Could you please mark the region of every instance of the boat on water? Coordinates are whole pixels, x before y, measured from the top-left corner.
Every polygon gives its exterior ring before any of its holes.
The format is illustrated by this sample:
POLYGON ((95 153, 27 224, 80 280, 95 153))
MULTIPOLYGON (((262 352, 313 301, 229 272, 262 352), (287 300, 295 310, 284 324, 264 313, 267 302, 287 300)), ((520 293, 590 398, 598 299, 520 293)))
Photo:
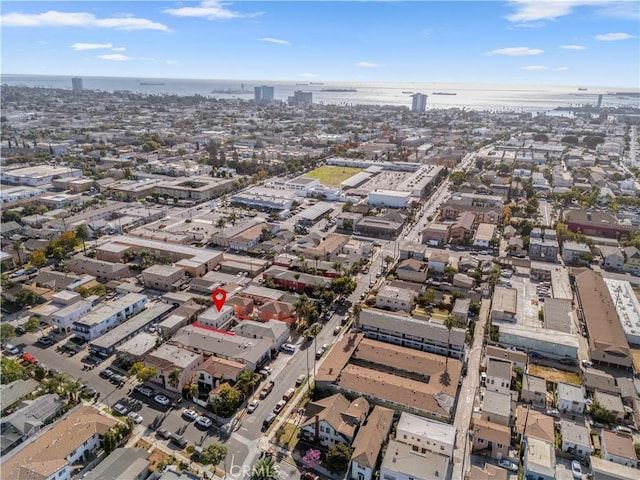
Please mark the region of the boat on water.
POLYGON ((457 93, 453 92, 433 92, 432 95, 457 95, 457 93))
POLYGON ((589 89, 585 88, 578 88, 578 91, 586 91, 589 89))
POLYGON ((310 82, 310 85, 324 85, 324 83, 320 82, 310 82))
POLYGON ((307 86, 310 84, 306 83, 296 83, 297 86, 307 86))
POLYGON ((145 82, 141 81, 140 83, 139 81, 139 85, 144 86, 163 86, 166 84, 162 82, 145 82))
POLYGON ((409 91, 402 91, 403 94, 413 94, 413 92, 409 91))
POLYGON ((326 88, 321 90, 323 92, 357 92, 357 89, 345 88, 326 88))

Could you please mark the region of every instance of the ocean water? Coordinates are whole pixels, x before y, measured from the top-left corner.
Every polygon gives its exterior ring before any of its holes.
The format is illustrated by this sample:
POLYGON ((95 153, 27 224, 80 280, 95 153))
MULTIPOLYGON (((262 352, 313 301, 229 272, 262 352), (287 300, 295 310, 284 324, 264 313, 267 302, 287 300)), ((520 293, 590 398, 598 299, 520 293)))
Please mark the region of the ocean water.
MULTIPOLYGON (((296 90, 313 92, 313 103, 349 105, 378 105, 411 106, 411 93, 423 93, 428 95, 427 109, 463 108, 477 110, 543 112, 559 107, 595 105, 599 94, 603 95, 603 107, 626 106, 640 108, 640 97, 611 94, 615 92, 640 91, 628 88, 614 87, 609 88, 581 86, 515 85, 503 85, 452 83, 372 83, 326 82, 322 83, 243 80, 175 79, 107 77, 88 77, 83 78, 84 89, 107 91, 127 91, 152 94, 203 95, 207 97, 253 99, 253 87, 263 85, 274 86, 276 99, 285 101, 296 90), (356 92, 326 92, 322 89, 352 89, 356 92), (244 88, 249 93, 213 93, 222 90, 240 91, 244 88), (456 95, 434 95, 433 92, 454 93, 456 95), (146 86, 140 83, 153 83, 146 86)), ((71 76, 19 75, 5 74, 0 76, 1 84, 71 89, 71 76)))

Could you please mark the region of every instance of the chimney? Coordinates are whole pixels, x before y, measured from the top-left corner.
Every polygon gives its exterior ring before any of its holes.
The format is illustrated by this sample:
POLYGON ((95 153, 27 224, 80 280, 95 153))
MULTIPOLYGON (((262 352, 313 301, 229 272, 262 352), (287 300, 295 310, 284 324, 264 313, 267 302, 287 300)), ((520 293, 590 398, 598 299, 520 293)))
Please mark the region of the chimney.
POLYGON ((315 416, 315 433, 314 442, 317 443, 319 442, 319 416, 317 413, 315 416))

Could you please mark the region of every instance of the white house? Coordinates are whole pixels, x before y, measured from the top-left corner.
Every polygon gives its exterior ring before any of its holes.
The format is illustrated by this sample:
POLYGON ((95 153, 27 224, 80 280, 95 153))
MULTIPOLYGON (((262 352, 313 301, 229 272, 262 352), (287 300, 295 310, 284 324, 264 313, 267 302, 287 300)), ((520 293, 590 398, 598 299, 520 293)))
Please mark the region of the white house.
POLYGON ((511 388, 511 376, 512 366, 511 362, 492 358, 490 358, 487 363, 486 380, 486 386, 487 390, 508 394, 511 388))
POLYGON ((557 408, 562 412, 569 412, 582 414, 584 411, 586 400, 585 391, 583 386, 581 386, 559 382, 556 389, 557 401, 557 408))
POLYGON ((423 455, 418 454, 412 446, 400 442, 396 440, 391 440, 388 446, 380 468, 380 480, 430 480, 445 479, 449 478, 451 464, 447 456, 435 454, 431 452, 427 452, 423 455))
POLYGON ((84 317, 74 322, 71 328, 72 332, 78 336, 88 341, 92 340, 103 334, 108 330, 143 310, 147 303, 148 299, 146 295, 130 293, 122 297, 111 302, 105 303, 84 317))
POLYGON ((226 324, 233 317, 234 309, 231 305, 225 305, 219 310, 214 305, 198 315, 197 321, 200 325, 212 328, 220 328, 226 324))
POLYGON ((167 344, 163 344, 156 350, 145 357, 145 366, 153 366, 157 369, 157 373, 152 379, 160 384, 166 389, 180 392, 184 386, 190 383, 195 371, 204 361, 203 355, 175 345, 167 344), (176 372, 175 377, 172 372, 176 372))
POLYGON ((52 314, 51 319, 51 324, 62 329, 66 332, 69 332, 74 322, 79 320, 90 312, 92 308, 92 303, 82 300, 68 305, 52 314))
POLYGON ((415 294, 413 290, 401 288, 389 285, 385 285, 380 288, 376 297, 376 308, 385 308, 394 311, 402 310, 409 313, 413 310, 413 306, 415 294))
POLYGON ((560 422, 560 429, 562 440, 561 450, 564 452, 568 452, 581 457, 590 457, 593 450, 589 431, 584 424, 581 424, 563 419, 560 422))
POLYGON ((456 435, 456 430, 454 426, 444 423, 435 421, 405 412, 403 412, 398 422, 396 433, 396 440, 414 447, 414 451, 418 453, 423 454, 430 452, 446 456, 451 460, 453 457, 456 435))

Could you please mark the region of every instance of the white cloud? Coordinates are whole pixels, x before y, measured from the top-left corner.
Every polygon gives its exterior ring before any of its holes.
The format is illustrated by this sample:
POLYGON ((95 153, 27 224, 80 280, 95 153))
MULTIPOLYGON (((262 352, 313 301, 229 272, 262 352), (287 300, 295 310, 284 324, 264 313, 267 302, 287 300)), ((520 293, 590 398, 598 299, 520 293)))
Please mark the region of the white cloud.
POLYGON ((102 54, 104 55, 99 55, 96 57, 104 60, 115 61, 124 61, 133 60, 133 57, 131 57, 121 54, 102 54))
POLYGON ((545 66, 539 65, 533 65, 529 66, 526 66, 522 68, 523 70, 532 71, 538 71, 545 70, 549 69, 545 66))
POLYGON ((355 64, 355 66, 365 68, 375 68, 379 66, 379 64, 371 62, 363 61, 355 64))
POLYGON ((598 35, 596 35, 595 39, 602 41, 613 41, 624 40, 628 39, 635 38, 634 36, 626 33, 618 32, 616 33, 610 33, 598 35))
POLYGON ((545 22, 532 22, 528 23, 519 23, 512 26, 512 27, 517 28, 541 28, 545 26, 545 22))
POLYGON ((586 50, 587 50, 587 47, 579 45, 561 45, 561 47, 562 49, 579 51, 586 50))
POLYGON ((126 51, 126 47, 115 47, 110 50, 114 51, 126 51))
POLYGON ((0 16, 0 24, 4 27, 88 27, 110 28, 117 30, 156 30, 168 32, 170 29, 166 25, 146 19, 132 16, 109 17, 105 18, 96 18, 92 13, 78 12, 60 12, 52 10, 46 12, 37 14, 10 13, 0 16))
POLYGON ((178 63, 177 61, 173 60, 166 60, 166 64, 173 65, 178 63))
POLYGON ((245 14, 230 10, 224 7, 229 4, 222 3, 216 0, 206 0, 201 2, 198 6, 192 7, 189 6, 172 9, 165 9, 164 12, 170 15, 181 17, 201 17, 210 20, 220 20, 247 17, 253 17, 261 14, 259 13, 245 14))
POLYGON ((508 4, 515 9, 515 13, 506 16, 506 19, 512 22, 533 22, 541 20, 553 20, 571 14, 578 7, 592 7, 596 9, 598 14, 611 17, 638 19, 638 6, 637 2, 616 0, 513 0, 508 4))
POLYGON ((544 53, 544 51, 540 49, 533 49, 525 47, 510 47, 508 48, 497 49, 486 53, 486 55, 498 55, 519 56, 523 56, 538 55, 544 53))
POLYGON ((114 46, 110 43, 97 44, 85 43, 75 43, 70 46, 71 49, 78 51, 88 50, 101 49, 108 49, 114 46))
POLYGON ((300 77, 309 78, 313 78, 317 77, 317 74, 306 72, 304 73, 299 74, 300 77))
POLYGON ((569 67, 564 66, 560 66, 555 69, 557 71, 565 71, 569 70, 569 67))
POLYGON ((261 38, 260 41, 272 43, 282 45, 290 45, 290 42, 286 40, 279 39, 270 37, 264 37, 266 38, 261 38))

